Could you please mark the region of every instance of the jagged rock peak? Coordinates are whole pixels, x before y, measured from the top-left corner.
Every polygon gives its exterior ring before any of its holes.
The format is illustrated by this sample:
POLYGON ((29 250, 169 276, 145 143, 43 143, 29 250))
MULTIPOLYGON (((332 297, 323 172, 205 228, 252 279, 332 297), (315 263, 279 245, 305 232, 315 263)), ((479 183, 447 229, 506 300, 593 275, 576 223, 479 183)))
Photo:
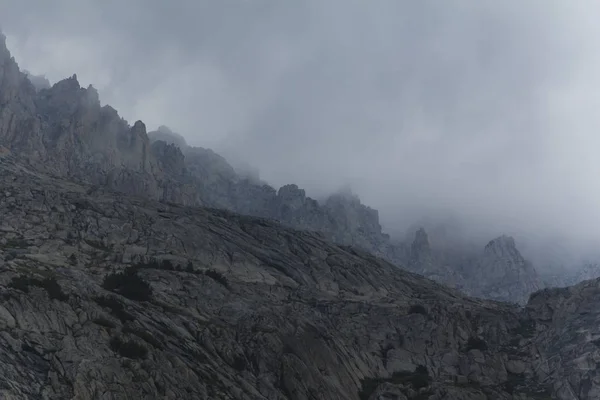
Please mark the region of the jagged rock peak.
POLYGON ((331 201, 347 203, 352 204, 361 204, 360 198, 353 192, 350 186, 344 186, 328 197, 327 201, 331 201))
POLYGON ((176 145, 160 140, 156 141, 154 141, 151 146, 153 148, 160 152, 158 153, 165 154, 176 154, 179 156, 184 157, 182 152, 181 151, 176 145))
POLYGON ((151 151, 154 156, 161 165, 164 170, 176 176, 179 176, 185 172, 185 158, 180 148, 173 144, 166 143, 165 141, 159 140, 153 142, 151 145, 151 151))
POLYGON ((417 246, 420 248, 430 248, 430 244, 427 232, 426 233, 425 229, 422 227, 415 232, 415 236, 413 242, 413 246, 417 246))
POLYGON ((286 198, 298 198, 303 199, 306 197, 305 190, 301 189, 295 184, 288 184, 281 187, 278 192, 278 196, 286 198))
POLYGON ((81 88, 81 87, 78 80, 77 74, 73 74, 72 76, 64 79, 58 82, 57 82, 55 86, 60 86, 77 88, 77 89, 81 88))
POLYGON ((61 80, 55 83, 50 89, 53 93, 59 93, 67 95, 71 93, 79 93, 81 89, 82 89, 80 85, 76 73, 70 77, 61 80))
POLYGON ((342 212, 344 213, 351 212, 351 214, 360 215, 364 224, 370 226, 369 231, 381 233, 381 227, 379 223, 379 214, 378 210, 372 208, 362 203, 359 197, 348 188, 339 191, 329 196, 325 202, 325 207, 336 212, 342 212))
POLYGON ((32 84, 30 90, 24 88, 28 85, 26 83, 23 87, 23 81, 26 81, 26 75, 21 72, 17 63, 6 45, 6 38, 0 30, 0 99, 4 99, 0 103, 4 103, 9 98, 13 98, 17 97, 21 94, 26 94, 22 91, 25 91, 27 96, 31 95, 31 93, 34 89, 32 84))
MULTIPOLYGON (((100 101, 98 92, 91 84, 86 88, 81 87, 76 74, 61 80, 49 88, 35 88, 38 93, 36 100, 38 111, 45 115, 50 116, 60 114, 67 118, 71 118, 77 110, 91 110, 100 111, 100 101)), ((36 85, 31 83, 32 89, 36 85)), ((31 82, 31 77, 27 80, 31 82)))
POLYGON ((3 54, 9 53, 6 43, 6 36, 0 30, 0 54, 5 55, 3 54))
POLYGON ((136 135, 137 136, 146 136, 146 127, 144 123, 140 120, 137 120, 134 124, 131 130, 132 134, 136 135))
POLYGON ((172 144, 178 147, 183 151, 188 147, 188 145, 184 137, 181 135, 172 131, 170 128, 164 125, 160 125, 156 131, 149 132, 148 135, 152 142, 159 141, 163 141, 168 144, 172 144))
POLYGON ((525 259, 517 249, 514 238, 510 236, 503 235, 491 241, 485 246, 484 253, 478 264, 478 268, 474 272, 473 284, 479 282, 471 294, 498 300, 510 299, 515 302, 523 304, 527 301, 529 294, 537 290, 543 285, 538 277, 537 272, 531 263, 525 259))
POLYGON ((22 71, 27 77, 28 79, 33 85, 38 92, 44 89, 48 89, 52 86, 50 82, 46 77, 45 75, 35 75, 26 70, 22 71))
POLYGON ((488 254, 493 254, 497 256, 506 256, 510 255, 515 256, 522 258, 521 255, 516 246, 515 239, 511 236, 503 235, 490 241, 485 247, 485 252, 488 254))
POLYGON ((149 142, 150 144, 148 137, 146 133, 146 126, 140 119, 134 123, 134 125, 129 129, 129 133, 127 139, 127 144, 125 148, 128 152, 132 151, 136 154, 143 155, 150 149, 149 142))
POLYGON ((160 125, 157 130, 158 132, 172 135, 176 135, 170 128, 164 125, 160 125))
POLYGON ((86 91, 87 97, 90 102, 94 104, 99 104, 100 102, 99 98, 99 94, 96 88, 94 88, 91 84, 87 87, 86 91))
POLYGON ((423 261, 424 258, 428 258, 431 254, 431 246, 428 235, 423 227, 420 227, 415 233, 414 239, 411 245, 411 261, 414 262, 423 261))
POLYGON ((488 246, 495 246, 500 245, 512 247, 515 247, 515 241, 513 237, 511 236, 506 235, 502 235, 492 240, 488 243, 488 246))

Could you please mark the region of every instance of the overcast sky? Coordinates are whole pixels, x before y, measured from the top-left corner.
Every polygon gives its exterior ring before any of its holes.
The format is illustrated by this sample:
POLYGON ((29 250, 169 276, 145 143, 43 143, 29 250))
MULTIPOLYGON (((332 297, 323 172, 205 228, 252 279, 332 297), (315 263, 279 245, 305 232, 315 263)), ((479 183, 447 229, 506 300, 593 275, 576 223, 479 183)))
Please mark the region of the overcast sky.
POLYGON ((76 72, 83 86, 91 83, 99 89, 102 102, 113 105, 130 122, 140 118, 152 129, 163 123, 185 136, 190 144, 206 146, 244 160, 259 169, 262 177, 276 186, 293 181, 315 196, 349 184, 365 203, 379 209, 389 231, 422 215, 458 214, 462 220, 492 230, 514 232, 562 233, 576 240, 600 240, 600 24, 600 5, 594 0, 443 0, 270 0, 171 0, 0 0, 0 23, 14 56, 23 68, 48 77, 53 82, 76 72))

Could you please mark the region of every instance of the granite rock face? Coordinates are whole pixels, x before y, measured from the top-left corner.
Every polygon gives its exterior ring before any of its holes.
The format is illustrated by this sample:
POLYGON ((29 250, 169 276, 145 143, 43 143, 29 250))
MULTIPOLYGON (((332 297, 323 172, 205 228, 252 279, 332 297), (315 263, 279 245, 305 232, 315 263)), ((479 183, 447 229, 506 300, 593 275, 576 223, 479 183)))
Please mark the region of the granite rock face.
POLYGON ((362 204, 357 196, 347 193, 335 193, 321 203, 307 196, 304 190, 293 184, 286 185, 277 190, 268 185, 242 178, 225 159, 208 149, 187 146, 178 136, 163 126, 162 131, 150 132, 150 137, 182 147, 186 166, 200 192, 201 204, 233 211, 244 214, 277 220, 290 227, 322 233, 326 238, 340 244, 349 245, 360 248, 410 270, 474 296, 524 303, 530 294, 544 286, 532 265, 523 258, 517 249, 513 239, 501 237, 490 242, 483 252, 457 250, 450 245, 434 248, 429 242, 427 232, 422 228, 418 229, 412 245, 393 241, 382 230, 377 211, 362 204))
POLYGON ((50 89, 51 85, 49 81, 45 76, 41 75, 34 75, 32 74, 27 71, 23 71, 36 90, 39 91, 43 89, 50 89))
POLYGON ((227 211, 170 204, 132 196, 47 175, 21 163, 11 153, 3 152, 0 160, 0 288, 3 300, 0 305, 0 397, 10 399, 419 399, 510 399, 571 398, 571 390, 583 399, 593 399, 599 389, 594 357, 600 354, 595 342, 600 298, 596 299, 598 281, 556 292, 544 291, 534 295, 527 308, 472 298, 354 248, 333 244, 316 233, 292 230, 275 221, 239 215, 227 211))
POLYGON ((2 38, 0 45, 0 144, 9 149, 28 163, 42 170, 61 176, 157 199, 163 196, 157 182, 160 175, 156 160, 151 154, 149 141, 144 124, 140 120, 130 127, 111 106, 100 106, 98 92, 92 87, 81 88, 76 75, 61 81, 48 88, 36 89, 25 74, 20 71, 15 61, 10 55, 2 38))
POLYGON ((482 283, 473 289, 473 294, 478 296, 487 295, 484 297, 499 300, 512 299, 518 302, 524 303, 531 293, 541 289, 541 281, 532 265, 525 259, 517 249, 513 238, 508 236, 502 236, 489 242, 485 247, 483 256, 474 271, 474 279, 482 283))
POLYGON ((248 215, 277 220, 296 229, 319 232, 328 240, 360 248, 400 266, 406 266, 413 271, 475 295, 511 301, 522 301, 530 292, 524 293, 522 278, 526 278, 526 290, 533 290, 535 285, 530 283, 530 266, 520 261, 509 265, 485 256, 482 266, 468 258, 436 252, 425 263, 413 258, 409 244, 392 241, 382 230, 377 211, 366 206, 355 196, 349 193, 336 193, 321 202, 312 199, 300 188, 292 184, 276 189, 249 175, 240 174, 222 157, 209 149, 188 146, 183 138, 164 126, 147 135, 145 125, 139 120, 131 126, 110 106, 101 106, 97 91, 92 87, 82 88, 75 75, 49 87, 21 71, 1 39, 0 44, 0 145, 8 149, 23 162, 41 171, 82 183, 141 197, 185 205, 199 205, 224 209, 248 215), (483 273, 490 262, 493 274, 483 273), (476 290, 480 286, 487 289, 476 290))
POLYGON ((434 275, 439 272, 439 266, 437 266, 428 236, 425 229, 421 228, 416 231, 415 236, 410 249, 410 258, 409 265, 410 269, 422 272, 423 275, 431 278, 432 273, 434 275))
POLYGON ((184 138, 180 135, 174 132, 169 128, 163 125, 155 131, 148 132, 148 135, 151 141, 162 141, 168 144, 174 145, 183 151, 188 148, 188 146, 184 138))

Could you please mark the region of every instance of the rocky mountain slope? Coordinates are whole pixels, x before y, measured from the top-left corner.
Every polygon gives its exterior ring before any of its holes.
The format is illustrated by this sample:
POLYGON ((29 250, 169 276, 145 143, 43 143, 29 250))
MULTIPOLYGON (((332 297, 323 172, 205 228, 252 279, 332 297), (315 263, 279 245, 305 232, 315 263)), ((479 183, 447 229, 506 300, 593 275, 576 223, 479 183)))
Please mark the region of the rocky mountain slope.
MULTIPOLYGON (((81 88, 76 75, 50 86, 44 78, 22 73, 6 47, 4 37, 0 35, 0 143, 30 166, 57 176, 129 194, 186 205, 200 205, 226 209, 244 214, 277 220, 293 228, 321 232, 328 240, 361 248, 398 265, 410 266, 412 270, 457 287, 477 287, 485 278, 487 286, 512 289, 495 291, 494 298, 512 301, 523 301, 531 291, 530 282, 536 279, 530 268, 514 272, 523 263, 517 262, 505 273, 488 275, 476 270, 463 273, 449 273, 448 268, 457 269, 454 263, 438 256, 434 264, 420 265, 410 261, 410 245, 392 241, 388 235, 382 232, 378 212, 364 205, 353 194, 337 193, 320 203, 306 196, 305 191, 292 184, 284 186, 277 190, 250 175, 234 170, 223 157, 207 149, 187 146, 184 139, 163 127, 147 136, 145 125, 140 120, 130 127, 111 106, 101 106, 97 92, 93 87, 81 88), (434 267, 440 270, 430 274, 434 267)), ((471 294, 487 296, 487 291, 478 292, 470 290, 471 294)), ((464 270, 473 264, 463 263, 457 267, 464 270)))
POLYGON ((377 211, 364 206, 357 197, 346 193, 333 194, 321 204, 306 196, 305 192, 294 185, 284 186, 278 191, 263 183, 242 178, 225 160, 210 150, 188 146, 184 138, 163 126, 147 135, 154 144, 163 142, 181 149, 184 156, 184 165, 202 182, 210 182, 206 192, 211 194, 208 204, 245 214, 274 219, 294 228, 321 232, 329 239, 338 243, 360 247, 389 261, 434 280, 459 289, 469 295, 500 300, 525 303, 530 294, 545 286, 534 268, 519 252, 513 238, 502 236, 490 241, 481 253, 456 247, 441 246, 435 247, 430 243, 427 232, 422 228, 417 228, 411 245, 398 241, 393 241, 382 231, 377 211))
POLYGON ((221 156, 208 149, 188 146, 184 138, 163 126, 157 130, 148 133, 151 142, 157 144, 163 142, 168 145, 172 145, 181 151, 186 172, 195 179, 196 186, 200 188, 203 204, 244 214, 279 220, 286 225, 299 229, 317 231, 334 241, 341 244, 357 246, 385 256, 390 237, 382 232, 378 212, 362 204, 358 198, 350 193, 339 192, 328 197, 322 204, 307 196, 304 190, 293 184, 286 185, 277 190, 263 182, 259 181, 258 177, 249 177, 242 171, 237 171, 221 156))
POLYGON ((595 361, 600 354, 597 326, 600 281, 591 281, 569 289, 537 292, 524 310, 507 304, 473 299, 356 249, 332 244, 316 233, 290 230, 279 223, 218 210, 189 207, 142 199, 52 177, 20 164, 6 149, 0 159, 0 288, 3 300, 0 304, 0 397, 10 399, 402 399, 547 399, 596 398, 600 386, 595 361))

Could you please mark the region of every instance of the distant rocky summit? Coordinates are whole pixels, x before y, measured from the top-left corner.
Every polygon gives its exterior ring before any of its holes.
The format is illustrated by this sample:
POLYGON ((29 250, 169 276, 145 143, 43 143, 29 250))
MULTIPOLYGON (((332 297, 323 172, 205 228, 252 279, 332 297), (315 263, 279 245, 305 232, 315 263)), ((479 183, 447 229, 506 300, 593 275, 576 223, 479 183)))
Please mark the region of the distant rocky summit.
POLYGON ((523 304, 528 300, 530 294, 542 288, 544 284, 531 264, 525 260, 516 247, 514 239, 508 236, 502 236, 490 241, 480 253, 458 253, 453 256, 432 249, 427 234, 423 229, 419 229, 412 244, 410 259, 408 266, 410 270, 420 273, 429 278, 458 289, 469 295, 503 301, 512 301, 523 304))
POLYGON ((333 194, 321 204, 307 196, 303 190, 294 185, 286 185, 277 191, 267 185, 258 185, 240 177, 227 161, 210 150, 188 146, 182 137, 164 126, 148 134, 152 141, 178 147, 185 154, 184 161, 193 176, 205 184, 209 182, 211 186, 206 189, 205 204, 246 214, 278 220, 287 225, 299 229, 321 232, 327 238, 341 244, 358 247, 384 258, 393 263, 434 280, 459 289, 470 295, 487 298, 525 303, 530 294, 544 286, 533 266, 523 258, 517 249, 514 239, 504 236, 491 241, 482 253, 457 252, 453 254, 431 247, 426 230, 419 228, 411 245, 394 241, 382 231, 377 211, 363 205, 356 196, 346 193, 333 194))

